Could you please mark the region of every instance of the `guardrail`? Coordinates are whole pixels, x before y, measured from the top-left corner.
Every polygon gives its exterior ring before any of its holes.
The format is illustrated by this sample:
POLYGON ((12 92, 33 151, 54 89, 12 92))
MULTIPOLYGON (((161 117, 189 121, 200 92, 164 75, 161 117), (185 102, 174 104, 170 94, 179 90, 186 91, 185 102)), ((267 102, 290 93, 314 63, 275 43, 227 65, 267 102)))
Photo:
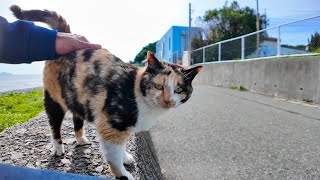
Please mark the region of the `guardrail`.
POLYGON ((320 54, 320 48, 314 50, 310 45, 311 38, 316 32, 320 33, 320 15, 319 15, 279 25, 258 31, 234 38, 222 41, 196 49, 192 51, 192 64, 218 61, 235 60, 256 59, 273 57, 294 56, 298 56, 315 55, 320 54))

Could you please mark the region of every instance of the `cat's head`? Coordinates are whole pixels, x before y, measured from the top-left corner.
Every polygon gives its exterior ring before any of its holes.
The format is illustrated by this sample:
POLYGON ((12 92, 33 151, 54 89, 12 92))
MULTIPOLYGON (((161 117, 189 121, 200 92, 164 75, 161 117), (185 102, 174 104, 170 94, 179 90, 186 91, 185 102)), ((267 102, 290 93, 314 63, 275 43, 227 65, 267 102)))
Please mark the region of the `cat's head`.
POLYGON ((159 61, 150 51, 147 55, 148 65, 146 69, 141 78, 140 88, 143 96, 147 103, 152 106, 166 108, 166 109, 179 106, 181 104, 186 102, 190 97, 193 91, 192 82, 195 76, 199 73, 203 66, 198 66, 186 69, 181 66, 163 61, 159 61))

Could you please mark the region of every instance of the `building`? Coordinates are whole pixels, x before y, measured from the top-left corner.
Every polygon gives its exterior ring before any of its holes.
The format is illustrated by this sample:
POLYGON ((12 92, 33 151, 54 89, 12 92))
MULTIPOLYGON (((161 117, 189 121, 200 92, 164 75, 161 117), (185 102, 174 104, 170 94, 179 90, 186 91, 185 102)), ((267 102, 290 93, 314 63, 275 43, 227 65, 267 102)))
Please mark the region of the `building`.
MULTIPOLYGON (((264 40, 260 43, 259 48, 259 56, 257 51, 255 51, 246 57, 247 59, 259 57, 263 57, 276 56, 277 54, 278 49, 277 38, 269 37, 264 37, 264 40)), ((280 47, 281 55, 304 54, 309 54, 312 52, 308 52, 306 49, 306 45, 303 49, 305 50, 300 49, 296 47, 287 45, 281 44, 281 49, 280 47)))
MULTIPOLYGON (((172 26, 157 43, 156 46, 156 57, 159 59, 169 61, 169 62, 181 64, 181 63, 183 52, 188 50, 188 27, 180 26, 172 26)), ((195 34, 196 28, 192 28, 191 31, 191 35, 195 34)))

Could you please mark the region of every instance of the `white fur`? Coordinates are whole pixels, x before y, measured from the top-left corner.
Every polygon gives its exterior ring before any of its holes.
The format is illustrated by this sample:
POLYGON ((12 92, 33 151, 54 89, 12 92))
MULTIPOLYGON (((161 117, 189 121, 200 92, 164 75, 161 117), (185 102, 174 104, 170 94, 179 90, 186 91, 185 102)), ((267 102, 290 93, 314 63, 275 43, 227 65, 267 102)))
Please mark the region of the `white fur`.
POLYGON ((126 150, 124 150, 123 153, 123 158, 124 164, 128 164, 126 165, 133 163, 134 162, 134 158, 133 157, 130 153, 126 152, 126 150))
POLYGON ((64 154, 64 148, 63 144, 59 144, 59 140, 52 138, 51 137, 52 147, 53 145, 51 152, 52 150, 52 155, 62 156, 60 155, 64 154))
POLYGON ((78 145, 82 145, 89 144, 89 142, 85 135, 81 136, 83 137, 76 138, 76 141, 78 145))
MULTIPOLYGON (((165 114, 168 110, 160 107, 159 106, 151 105, 146 102, 147 101, 141 98, 143 97, 137 97, 138 111, 139 112, 137 122, 135 128, 135 132, 138 132, 150 129, 153 125, 157 122, 158 118, 165 114)), ((149 99, 150 101, 154 101, 153 99, 149 99)))
POLYGON ((178 107, 180 105, 181 101, 181 100, 179 96, 180 95, 174 94, 172 97, 173 101, 175 101, 175 106, 173 107, 178 107))
POLYGON ((175 106, 173 107, 178 107, 180 104, 181 99, 180 98, 174 91, 175 91, 174 82, 175 81, 171 78, 169 78, 168 83, 169 89, 170 87, 171 100, 175 101, 175 106))
POLYGON ((171 78, 169 78, 168 81, 168 85, 170 90, 171 98, 170 100, 172 100, 172 96, 174 95, 174 89, 175 91, 174 84, 174 80, 171 78))
MULTIPOLYGON (((126 176, 129 180, 134 180, 133 176, 126 170, 123 164, 124 162, 124 154, 126 153, 125 148, 125 144, 121 145, 117 144, 114 144, 110 142, 103 140, 98 136, 100 140, 100 147, 103 154, 104 159, 105 157, 106 162, 109 162, 113 164, 122 175, 122 176, 126 176)), ((126 156, 125 158, 127 158, 126 156)), ((132 158, 133 160, 133 157, 132 158)))

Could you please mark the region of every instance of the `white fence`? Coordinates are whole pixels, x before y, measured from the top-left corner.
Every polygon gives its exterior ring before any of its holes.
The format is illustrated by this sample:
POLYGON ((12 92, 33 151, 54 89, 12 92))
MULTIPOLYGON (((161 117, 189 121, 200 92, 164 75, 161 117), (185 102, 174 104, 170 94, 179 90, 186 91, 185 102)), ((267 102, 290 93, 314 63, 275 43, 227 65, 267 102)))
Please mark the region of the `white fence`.
POLYGON ((222 41, 196 49, 192 51, 192 64, 231 60, 239 60, 263 58, 289 56, 312 55, 320 54, 320 49, 316 50, 310 48, 309 44, 311 40, 311 36, 318 32, 320 34, 320 16, 315 16, 303 19, 265 29, 248 34, 238 37, 222 41))

